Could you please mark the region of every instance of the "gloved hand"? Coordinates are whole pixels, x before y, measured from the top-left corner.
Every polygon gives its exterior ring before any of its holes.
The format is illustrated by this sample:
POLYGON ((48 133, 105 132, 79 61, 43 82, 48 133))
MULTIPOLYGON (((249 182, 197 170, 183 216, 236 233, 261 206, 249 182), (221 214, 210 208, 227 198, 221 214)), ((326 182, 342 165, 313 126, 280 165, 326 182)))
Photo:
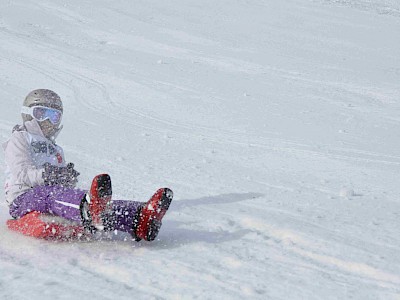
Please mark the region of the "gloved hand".
POLYGON ((77 177, 81 174, 74 169, 74 163, 68 163, 66 167, 62 167, 54 166, 48 163, 44 164, 44 170, 42 174, 44 181, 45 185, 50 186, 56 185, 60 185, 69 188, 74 188, 77 182, 77 177))

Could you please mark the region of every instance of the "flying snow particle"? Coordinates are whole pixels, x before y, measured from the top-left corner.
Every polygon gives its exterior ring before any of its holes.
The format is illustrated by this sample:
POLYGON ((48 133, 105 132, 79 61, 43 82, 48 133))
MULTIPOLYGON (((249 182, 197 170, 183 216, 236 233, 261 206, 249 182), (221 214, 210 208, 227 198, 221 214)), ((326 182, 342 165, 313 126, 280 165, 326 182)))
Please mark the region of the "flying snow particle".
POLYGON ((339 196, 345 198, 349 198, 355 196, 355 193, 353 189, 345 187, 342 187, 339 193, 339 196))

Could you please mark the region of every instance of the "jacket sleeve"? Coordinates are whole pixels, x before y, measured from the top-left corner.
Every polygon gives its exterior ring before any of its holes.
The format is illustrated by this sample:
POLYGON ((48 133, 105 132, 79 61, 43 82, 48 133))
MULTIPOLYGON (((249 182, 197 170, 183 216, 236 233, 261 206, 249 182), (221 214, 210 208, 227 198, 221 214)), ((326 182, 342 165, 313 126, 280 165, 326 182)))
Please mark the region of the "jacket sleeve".
POLYGON ((44 184, 44 181, 42 176, 43 168, 37 168, 31 158, 30 154, 29 145, 27 140, 25 136, 22 132, 14 132, 11 138, 8 142, 5 148, 5 161, 7 164, 16 184, 24 184, 32 187, 44 184))

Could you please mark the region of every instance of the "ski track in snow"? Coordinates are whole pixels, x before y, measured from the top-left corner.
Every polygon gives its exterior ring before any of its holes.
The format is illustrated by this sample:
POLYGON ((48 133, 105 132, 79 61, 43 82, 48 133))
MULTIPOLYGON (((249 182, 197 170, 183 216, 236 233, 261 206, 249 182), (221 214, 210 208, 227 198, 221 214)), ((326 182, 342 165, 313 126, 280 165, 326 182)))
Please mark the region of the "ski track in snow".
MULTIPOLYGON (((156 241, 135 243, 124 233, 103 235, 86 242, 54 243, 27 238, 7 230, 8 209, 4 202, 0 206, 0 299, 69 299, 73 298, 120 299, 339 299, 400 299, 400 205, 398 195, 400 86, 399 39, 399 6, 396 1, 354 0, 226 1, 140 1, 96 2, 96 7, 84 2, 32 1, 13 0, 0 2, 0 137, 4 142, 17 122, 23 97, 33 88, 51 88, 62 96, 65 105, 64 128, 58 141, 81 173, 80 186, 86 188, 95 174, 105 172, 111 173, 116 198, 146 200, 159 186, 171 186, 176 196, 156 241), (340 190, 353 191, 345 198, 340 190)), ((4 170, 4 158, 0 157, 0 170, 4 170)))

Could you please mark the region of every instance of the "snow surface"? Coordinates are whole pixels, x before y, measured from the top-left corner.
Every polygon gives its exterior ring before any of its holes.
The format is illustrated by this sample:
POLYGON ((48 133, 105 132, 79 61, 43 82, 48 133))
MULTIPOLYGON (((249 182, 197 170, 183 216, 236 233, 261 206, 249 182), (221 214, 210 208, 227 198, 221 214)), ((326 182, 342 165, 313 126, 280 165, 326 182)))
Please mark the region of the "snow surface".
MULTIPOLYGON (((6 141, 13 126, 20 121, 19 110, 24 97, 33 88, 49 88, 59 92, 65 103, 64 129, 58 140, 81 173, 81 187, 87 188, 94 174, 106 171, 112 175, 115 198, 145 200, 160 186, 170 186, 176 195, 157 241, 136 243, 123 233, 99 241, 66 243, 51 243, 21 236, 6 229, 7 207, 2 200, 0 210, 0 299, 347 299, 400 299, 400 190, 399 179, 400 157, 400 2, 396 0, 202 0, 117 0, 0 0, 0 138, 6 141)), ((4 159, 1 155, 0 172, 4 171, 4 159)))

